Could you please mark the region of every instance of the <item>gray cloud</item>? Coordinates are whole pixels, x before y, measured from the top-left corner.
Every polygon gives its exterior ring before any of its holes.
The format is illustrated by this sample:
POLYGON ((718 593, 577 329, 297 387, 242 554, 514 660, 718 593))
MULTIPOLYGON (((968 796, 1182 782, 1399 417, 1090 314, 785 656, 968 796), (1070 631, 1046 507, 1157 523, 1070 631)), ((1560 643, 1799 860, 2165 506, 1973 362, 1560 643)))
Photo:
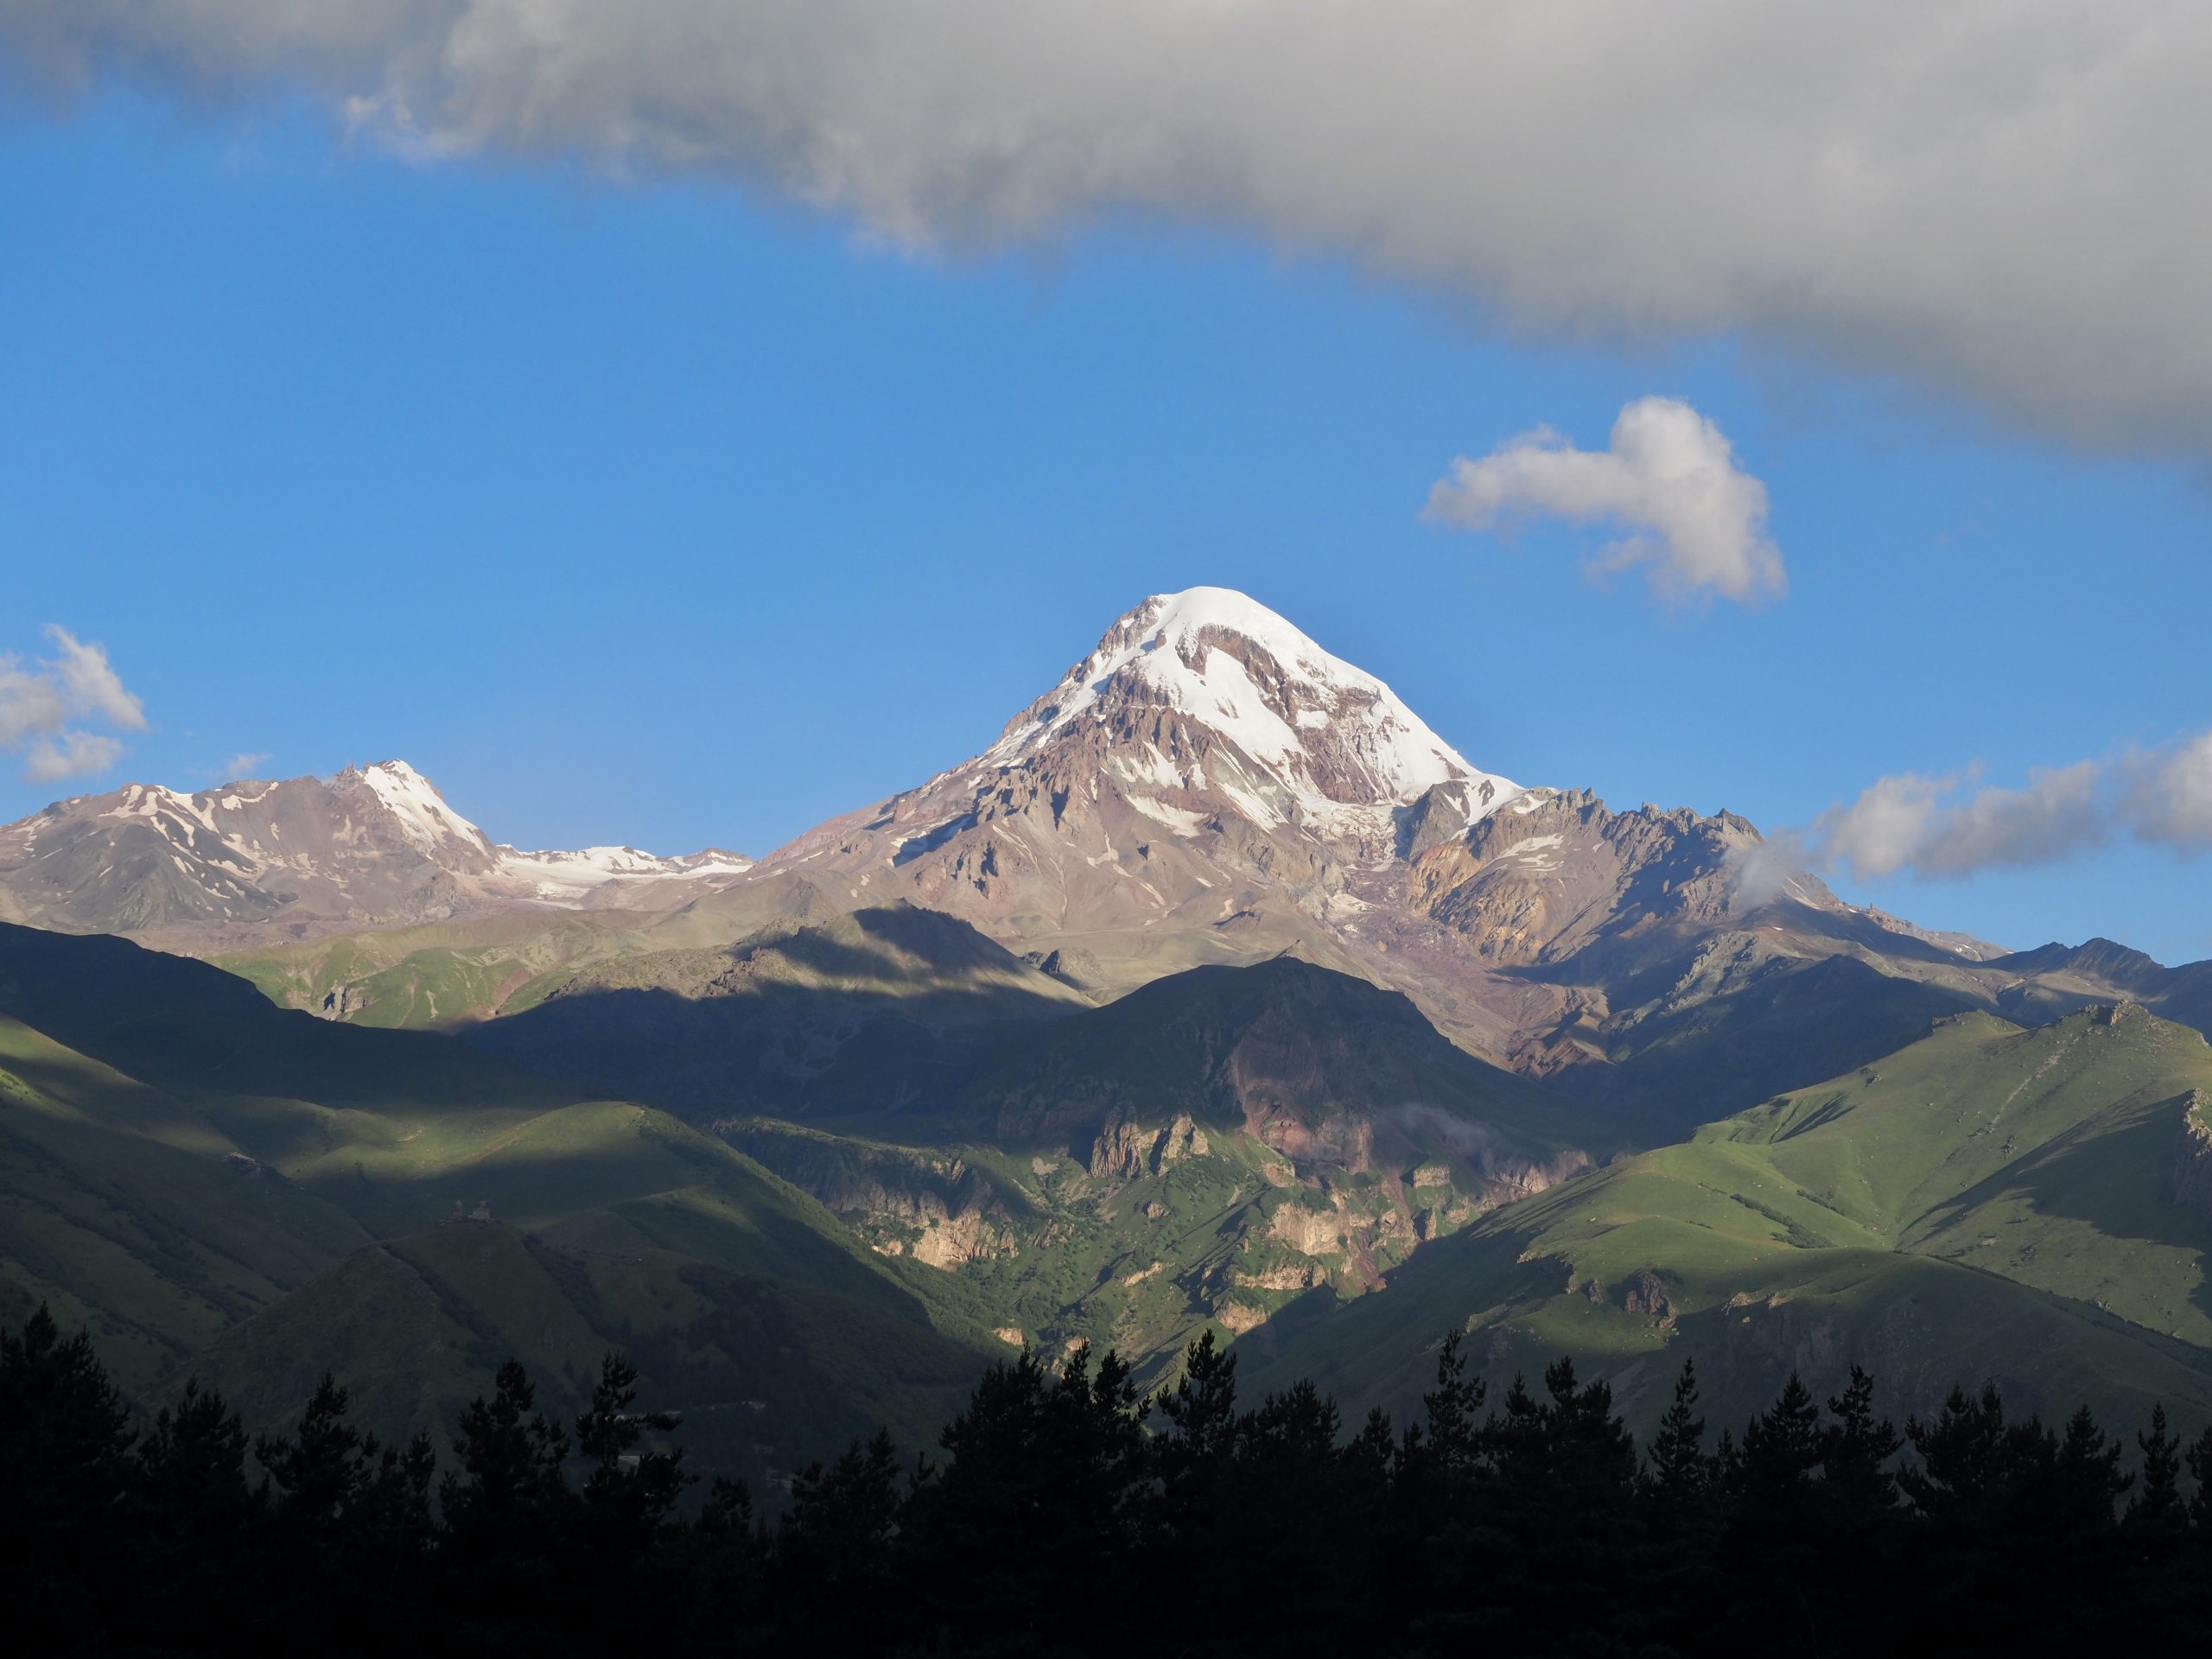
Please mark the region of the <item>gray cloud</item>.
POLYGON ((2200 326, 2212 258, 2198 159, 2211 139, 2212 9, 2176 0, 2116 6, 2089 0, 1878 0, 1820 7, 1746 0, 1492 5, 1416 0, 0 0, 0 53, 21 78, 48 89, 128 77, 200 98, 316 97, 353 131, 423 156, 491 155, 582 165, 607 175, 721 177, 855 218, 872 235, 907 248, 994 246, 1051 238, 1120 213, 1236 227, 1289 248, 1348 255, 1365 270, 1474 298, 1510 323, 1562 334, 1669 338, 1730 334, 1906 377, 2070 441, 2200 453, 2212 447, 2212 332, 2200 326))
POLYGON ((1579 450, 1547 428, 1523 435, 1479 460, 1459 459, 1430 493, 1428 517, 1470 529, 1485 529, 1525 516, 1556 516, 1575 523, 1612 522, 1631 531, 1599 557, 1600 569, 1643 567, 1655 589, 1672 598, 1709 590, 1745 603, 1779 595, 1788 585, 1782 557, 1764 532, 1768 502, 1764 485, 1737 466, 1731 444, 1717 426, 1680 400, 1651 396, 1623 408, 1605 451, 1579 450))
POLYGON ((2039 865, 2059 861, 2105 840, 2110 833, 2101 764, 2088 760, 2033 773, 2026 789, 1964 788, 1960 780, 1903 774, 1882 778, 1847 806, 1834 808, 1817 820, 1808 840, 1822 864, 1847 868, 1859 880, 1878 879, 1905 872, 1924 878, 1958 878, 1990 868, 2039 865))
POLYGON ((2124 785, 2118 804, 2120 817, 2135 839, 2185 853, 2212 851, 2212 732, 2208 732, 2149 756, 2131 756, 2121 766, 2124 785))
POLYGON ((1849 804, 1833 807, 1804 832, 1785 832, 1781 839, 1802 862, 1870 880, 1906 874, 1926 879, 1961 878, 1989 868, 2057 863, 2121 836, 2187 855, 2212 851, 2212 730, 2178 740, 2164 748, 2035 772, 2024 789, 1975 785, 1971 779, 1899 773, 1879 779, 1849 804))
POLYGON ((0 654, 0 748, 25 755, 24 777, 35 782, 103 772, 120 760, 123 745, 112 735, 85 730, 76 723, 87 721, 125 730, 142 730, 146 724, 140 700, 125 688, 110 664, 103 645, 80 641, 65 629, 51 624, 44 631, 56 654, 31 664, 11 654, 0 654))

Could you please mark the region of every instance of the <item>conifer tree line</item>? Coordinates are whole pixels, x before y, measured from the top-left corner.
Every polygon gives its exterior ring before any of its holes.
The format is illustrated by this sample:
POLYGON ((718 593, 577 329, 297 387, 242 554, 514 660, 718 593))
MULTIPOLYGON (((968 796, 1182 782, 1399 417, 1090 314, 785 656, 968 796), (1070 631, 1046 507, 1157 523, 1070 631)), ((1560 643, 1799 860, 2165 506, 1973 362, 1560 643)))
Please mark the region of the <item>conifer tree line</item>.
POLYGON ((1878 1414, 1873 1380, 1855 1367, 1842 1394, 1821 1402, 1794 1375, 1770 1408, 1738 1429, 1708 1433, 1689 1363, 1656 1435, 1639 1449, 1602 1381, 1581 1382, 1567 1359, 1492 1402, 1451 1337, 1417 1421, 1398 1429, 1379 1411, 1348 1433, 1333 1403, 1305 1382, 1248 1408, 1237 1397, 1236 1358, 1202 1337, 1173 1389, 1144 1399, 1123 1361, 1078 1352, 1056 1370, 1030 1353, 989 1368, 931 1454, 907 1461, 883 1433, 795 1477, 781 1517, 765 1522, 741 1484, 694 1482, 679 1451, 656 1450, 677 1420, 638 1408, 636 1370, 609 1354, 589 1408, 563 1427, 538 1410, 525 1369, 510 1360, 443 1449, 426 1435, 387 1446, 349 1423, 347 1391, 326 1376, 289 1433, 251 1440, 219 1396, 190 1384, 148 1425, 136 1423, 84 1333, 65 1338, 46 1309, 0 1339, 0 1608, 17 1653, 916 1654, 1563 1654, 2201 1652, 2212 1613, 2212 1427, 2184 1449, 2159 1410, 2123 1444, 2082 1409, 2060 1427, 2010 1417, 1997 1389, 1953 1390, 1938 1413, 1897 1427, 1878 1414))

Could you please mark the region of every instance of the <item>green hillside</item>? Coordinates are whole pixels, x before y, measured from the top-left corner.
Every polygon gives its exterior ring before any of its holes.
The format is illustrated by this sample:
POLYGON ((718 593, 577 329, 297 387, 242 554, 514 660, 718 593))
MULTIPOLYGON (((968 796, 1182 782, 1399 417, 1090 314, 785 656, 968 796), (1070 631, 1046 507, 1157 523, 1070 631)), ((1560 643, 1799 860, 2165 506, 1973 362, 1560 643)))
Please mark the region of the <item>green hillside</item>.
POLYGON ((1568 1351, 1610 1376, 1635 1421, 1651 1421, 1684 1356, 1694 1356, 1720 1422, 1755 1408, 1794 1367, 1830 1389, 1854 1360, 1876 1371, 1893 1411, 1928 1407, 1953 1379, 1995 1378, 2020 1406, 2061 1413, 2085 1400, 2118 1421, 2142 1418, 2157 1398, 2191 1421, 2212 1413, 2212 1302, 2204 1282, 2212 1224, 2177 1196, 2192 1091, 2212 1084, 2212 1054, 2198 1034, 2122 1004, 2025 1032, 1987 1014, 1960 1015, 1881 1063, 1704 1128, 1690 1141, 1599 1169, 1493 1216, 1390 1274, 1387 1292, 1341 1309, 1316 1295, 1243 1340, 1266 1381, 1311 1374, 1351 1401, 1406 1402, 1424 1379, 1422 1351, 1453 1327, 1471 1332, 1476 1357, 1497 1376, 1568 1351))
POLYGON ((882 1097, 876 1112, 840 1119, 835 1132, 757 1116, 724 1122, 724 1135, 828 1205, 879 1252, 925 1262, 971 1287, 1006 1336, 1058 1352, 1076 1343, 1116 1347, 1154 1376, 1209 1323, 1249 1330, 1320 1286, 1345 1299, 1361 1294, 1431 1243, 1586 1163, 1602 1128, 1535 1085, 1471 1058, 1436 1033, 1406 997, 1325 968, 1287 957, 1247 967, 1204 967, 1155 982, 1106 1007, 1017 1031, 925 1098, 882 1097))
POLYGON ((758 1476, 791 1468, 880 1421, 916 1433, 941 1419, 995 1343, 960 1284, 921 1265, 879 1256, 819 1205, 725 1143, 641 1105, 586 1099, 437 1034, 354 1029, 279 1009, 219 970, 110 940, 0 929, 0 1318, 49 1300, 65 1323, 88 1325, 124 1382, 147 1397, 200 1370, 234 1394, 257 1425, 284 1421, 327 1365, 360 1388, 368 1422, 388 1432, 446 1421, 511 1351, 543 1373, 554 1408, 581 1404, 601 1353, 621 1345, 640 1362, 655 1404, 701 1412, 700 1455, 758 1476))

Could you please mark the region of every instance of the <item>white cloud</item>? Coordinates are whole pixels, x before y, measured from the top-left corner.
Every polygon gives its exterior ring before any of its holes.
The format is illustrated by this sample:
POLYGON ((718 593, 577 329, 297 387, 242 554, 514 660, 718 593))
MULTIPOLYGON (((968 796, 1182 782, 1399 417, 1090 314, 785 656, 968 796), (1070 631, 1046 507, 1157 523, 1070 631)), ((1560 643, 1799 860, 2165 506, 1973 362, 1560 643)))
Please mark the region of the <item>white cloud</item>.
POLYGON ((42 782, 107 771, 120 760, 124 748, 119 740, 105 734, 73 730, 34 740, 27 747, 23 777, 31 781, 42 782))
POLYGON ((1431 518, 1470 529, 1488 529, 1526 516, 1554 516, 1580 524, 1608 521, 1630 531, 1599 556, 1601 569, 1643 566, 1656 589, 1675 598, 1707 591, 1751 603, 1787 590, 1782 556, 1764 532, 1768 499, 1763 484, 1737 466, 1732 446, 1718 427, 1681 400, 1650 396, 1622 409, 1605 451, 1581 451, 1547 428, 1516 437, 1481 460, 1457 459, 1448 477, 1433 486, 1427 509, 1431 518))
POLYGON ((2212 851, 2212 732, 2206 732, 2148 757, 2131 757, 2123 768, 2126 780, 2119 804, 2120 815, 2133 836, 2145 842, 2164 845, 2182 853, 2212 851))
POLYGON ((124 729, 143 729, 145 723, 141 700, 125 689, 110 664, 103 645, 80 642, 59 625, 48 625, 45 634, 59 648, 60 655, 49 664, 73 713, 98 717, 124 729))
POLYGON ((2067 766, 2033 772, 2026 788, 1969 787, 1971 780, 1904 773, 1880 779, 1849 804, 1831 808, 1797 841, 1808 861, 1831 868, 1846 868, 1862 880, 1906 874, 1925 878, 1960 877, 1999 866, 2032 866, 2059 862, 2120 834, 2187 855, 2212 851, 2212 730, 2185 737, 2149 753, 2131 753, 2116 760, 2082 760, 2067 766))
POLYGON ((2101 794, 2105 768, 2092 760, 2065 766, 2033 772, 2025 789, 1985 787, 1967 791, 1958 778, 1934 779, 1910 773, 1884 777, 1848 805, 1834 808, 1816 821, 1808 842, 1824 864, 1847 867, 1861 880, 1907 873, 1923 878, 1960 878, 1990 868, 2056 863, 2101 842, 2109 836, 2108 811, 2101 794))
POLYGON ((272 758, 270 752, 242 752, 233 755, 222 763, 220 781, 228 782, 250 780, 272 758))
POLYGON ((1745 337, 1920 381, 2070 440, 2202 452, 2212 448, 2212 332, 2201 325, 2212 268, 2198 159, 2211 142, 2212 6, 2095 0, 1872 0, 1821 8, 1749 0, 1480 4, 1440 0, 0 0, 0 58, 48 87, 113 77, 165 86, 195 99, 320 99, 338 123, 426 157, 494 154, 621 175, 714 176, 847 215, 894 245, 955 249, 1048 240, 1116 213, 1225 226, 1474 299, 1506 321, 1568 336, 1745 337))
POLYGON ((25 754, 24 777, 40 782, 105 771, 121 759, 122 743, 111 735, 83 729, 75 722, 88 721, 127 730, 143 730, 146 723, 140 699, 125 688, 99 644, 81 641, 60 626, 49 625, 44 632, 58 654, 29 665, 15 655, 0 654, 0 748, 25 754))

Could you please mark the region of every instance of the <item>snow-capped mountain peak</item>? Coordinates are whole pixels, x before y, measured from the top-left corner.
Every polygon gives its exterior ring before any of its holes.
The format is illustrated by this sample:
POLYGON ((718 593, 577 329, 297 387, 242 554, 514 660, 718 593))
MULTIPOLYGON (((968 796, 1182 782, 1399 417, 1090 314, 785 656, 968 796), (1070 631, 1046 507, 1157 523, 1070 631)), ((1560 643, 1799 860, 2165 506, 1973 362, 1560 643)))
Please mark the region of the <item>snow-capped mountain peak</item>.
POLYGON ((493 847, 482 830, 452 809, 434 784, 402 759, 374 763, 365 768, 349 768, 333 781, 337 785, 356 780, 375 796, 410 842, 434 857, 449 844, 467 848, 471 853, 490 857, 493 847))
POLYGON ((982 760, 1000 766, 1016 764, 1084 722, 1109 722, 1135 709, 1165 707, 1230 743, 1262 768, 1311 825, 1324 831, 1348 827, 1348 811, 1408 806, 1440 784, 1465 779, 1475 797, 1478 817, 1522 792, 1507 779, 1482 772, 1439 736, 1378 678, 1332 654, 1280 615, 1241 592, 1200 587, 1148 598, 1115 623, 1090 655, 1072 667, 1056 687, 1015 719, 982 760))

